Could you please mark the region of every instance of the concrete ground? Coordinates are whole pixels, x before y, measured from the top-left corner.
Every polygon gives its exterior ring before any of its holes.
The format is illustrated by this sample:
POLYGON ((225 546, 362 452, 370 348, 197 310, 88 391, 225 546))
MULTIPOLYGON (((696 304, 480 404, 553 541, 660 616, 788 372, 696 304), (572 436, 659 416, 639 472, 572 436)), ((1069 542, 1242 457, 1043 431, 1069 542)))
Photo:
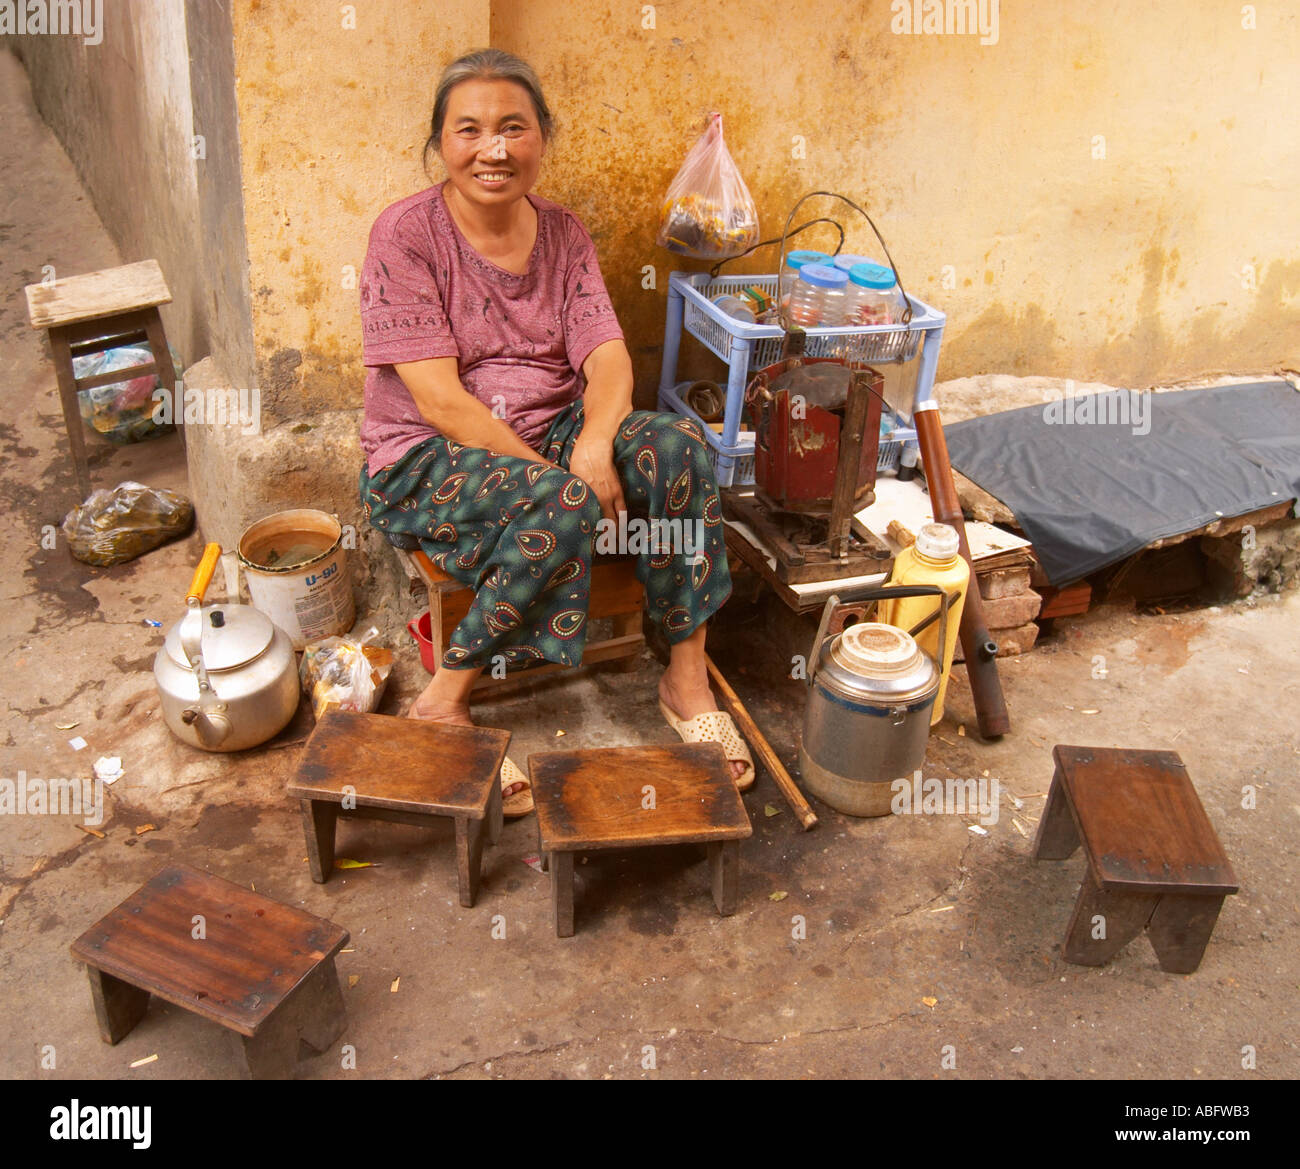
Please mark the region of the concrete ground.
MULTIPOLYGON (((0 815, 0 1074, 10 1078, 201 1078, 239 1075, 238 1042, 224 1031, 155 1000, 143 1022, 115 1048, 99 1041, 84 974, 68 955, 69 943, 167 862, 182 861, 337 921, 352 933, 340 963, 356 1070, 345 1068, 341 1049, 302 1058, 299 1077, 730 1078, 746 1077, 1287 1078, 1298 1075, 1295 858, 1300 820, 1295 790, 1300 599, 1296 594, 1153 618, 1112 607, 1066 621, 1030 655, 1000 664, 1014 731, 998 744, 977 741, 965 678, 955 675, 946 718, 931 737, 925 775, 996 778, 1002 791, 998 820, 979 836, 970 816, 847 818, 819 805, 820 826, 804 834, 765 773, 746 799, 755 833, 743 846, 740 911, 724 920, 713 912, 705 862, 686 849, 593 860, 579 867, 577 935, 561 941, 551 930, 548 879, 525 862, 535 851, 535 820, 514 821, 487 856, 484 892, 473 910, 458 906, 450 833, 375 823, 342 825, 338 854, 375 863, 316 885, 309 880, 299 818, 283 793, 312 721, 308 710, 266 747, 225 757, 183 747, 162 725, 150 666, 165 627, 175 621, 202 542, 197 534, 114 569, 88 568, 47 538, 75 495, 54 381, 41 339, 26 327, 22 288, 51 264, 66 274, 120 263, 58 146, 33 115, 20 72, 0 53, 0 96, 9 133, 0 142, 0 347, 3 351, 3 563, 4 706, 0 777, 85 776, 97 756, 120 755, 126 775, 110 789, 102 840, 78 829, 78 816, 0 815), (1183 757, 1243 885, 1227 903, 1198 973, 1162 974, 1144 938, 1099 970, 1064 964, 1059 950, 1084 861, 1034 862, 1029 853, 1058 742, 1176 749, 1183 757)), ((656 663, 647 655, 635 673, 586 672, 476 709, 481 723, 510 729, 517 762, 534 750, 676 742, 655 710, 656 663)), ((787 675, 790 654, 806 651, 813 625, 738 590, 710 634, 711 652, 793 771, 805 691, 787 675)), ((128 478, 184 489, 184 456, 177 438, 126 448, 94 447, 93 478, 100 487, 128 478)), ((427 677, 399 625, 412 611, 374 613, 400 654, 383 712, 399 714, 427 677)))

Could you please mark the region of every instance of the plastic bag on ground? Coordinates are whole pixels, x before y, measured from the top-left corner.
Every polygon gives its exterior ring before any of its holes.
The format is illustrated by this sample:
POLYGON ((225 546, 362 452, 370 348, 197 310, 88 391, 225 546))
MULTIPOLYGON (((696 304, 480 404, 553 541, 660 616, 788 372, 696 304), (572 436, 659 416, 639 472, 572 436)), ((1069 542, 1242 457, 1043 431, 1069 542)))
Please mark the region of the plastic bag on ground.
POLYGON ((127 562, 157 547, 168 540, 189 531, 194 515, 193 504, 185 497, 169 490, 152 488, 127 480, 112 489, 97 489, 81 504, 68 513, 61 526, 73 557, 85 563, 107 567, 127 562))
POLYGON ((334 636, 308 644, 304 649, 300 667, 300 679, 304 693, 311 699, 314 716, 319 720, 328 710, 338 710, 373 713, 380 703, 393 662, 392 650, 368 644, 379 632, 373 626, 361 639, 334 636))
POLYGON ((672 252, 700 259, 715 260, 737 256, 759 241, 759 231, 755 204, 723 140, 721 113, 712 113, 705 131, 691 149, 670 186, 662 211, 658 243, 672 252))

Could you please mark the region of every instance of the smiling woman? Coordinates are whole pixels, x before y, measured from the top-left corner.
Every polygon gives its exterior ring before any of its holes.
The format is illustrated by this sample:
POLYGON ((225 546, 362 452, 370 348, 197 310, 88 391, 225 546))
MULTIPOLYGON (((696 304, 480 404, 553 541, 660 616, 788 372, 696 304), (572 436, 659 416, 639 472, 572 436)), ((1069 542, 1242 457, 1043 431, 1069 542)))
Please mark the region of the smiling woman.
MULTIPOLYGON (((453 61, 439 81, 424 159, 435 153, 446 169, 446 181, 386 208, 372 229, 360 286, 366 380, 361 493, 371 524, 397 542, 417 543, 437 566, 475 590, 474 603, 455 631, 433 680, 412 706, 410 716, 470 725, 469 698, 476 676, 489 664, 545 660, 577 666, 585 644, 591 559, 598 528, 632 510, 704 534, 698 546, 640 551, 637 564, 652 619, 661 623, 672 651, 658 694, 665 716, 686 740, 722 738, 738 782, 753 781, 752 761, 733 727, 728 737, 708 685, 704 654, 705 623, 731 593, 719 499, 699 424, 675 415, 632 410, 632 366, 589 233, 572 212, 532 192, 555 125, 532 67, 500 50, 482 50, 453 61)), ((532 809, 524 775, 508 760, 503 772, 507 816, 532 809)))

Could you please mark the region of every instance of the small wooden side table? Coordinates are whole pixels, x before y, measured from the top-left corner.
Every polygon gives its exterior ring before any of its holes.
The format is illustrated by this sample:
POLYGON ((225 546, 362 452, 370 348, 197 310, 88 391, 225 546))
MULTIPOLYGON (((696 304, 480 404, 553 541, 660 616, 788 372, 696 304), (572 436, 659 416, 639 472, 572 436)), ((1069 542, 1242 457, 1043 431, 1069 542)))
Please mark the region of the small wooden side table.
POLYGON ((460 905, 473 907, 480 885, 484 840, 497 843, 503 822, 500 771, 511 736, 508 731, 482 727, 470 727, 373 714, 332 711, 322 717, 307 742, 288 793, 300 800, 313 881, 324 884, 333 868, 337 818, 367 818, 427 827, 435 817, 450 817, 455 821, 460 905))
POLYGON ((283 904, 229 881, 178 864, 164 869, 77 939, 71 946, 72 956, 86 965, 102 1040, 115 1045, 143 1018, 151 994, 243 1035, 248 1072, 254 1078, 291 1078, 297 1062, 299 1038, 319 1052, 327 1049, 342 1035, 347 1019, 333 959, 350 938, 347 931, 327 920, 283 904))
POLYGON ((1067 859, 1083 842, 1088 864, 1067 933, 1062 955, 1072 964, 1102 965, 1145 928, 1163 971, 1189 974, 1197 969, 1212 933, 1225 896, 1238 892, 1236 877, 1179 756, 1174 752, 1057 745, 1054 749, 1055 771, 1033 851, 1038 859, 1067 859))
POLYGON ((179 418, 184 412, 176 398, 176 377, 158 307, 173 300, 157 261, 153 259, 109 269, 58 279, 49 284, 28 285, 25 289, 31 328, 47 330, 81 502, 92 492, 77 391, 155 374, 171 396, 173 416, 179 418), (73 358, 146 343, 154 360, 138 366, 82 378, 75 377, 73 358))
POLYGON ((551 873, 553 913, 557 937, 574 935, 574 853, 680 844, 707 845, 714 901, 720 915, 731 915, 738 905, 740 841, 752 835, 752 827, 720 744, 711 742, 658 747, 645 746, 532 753, 527 759, 538 819, 540 853, 551 873))

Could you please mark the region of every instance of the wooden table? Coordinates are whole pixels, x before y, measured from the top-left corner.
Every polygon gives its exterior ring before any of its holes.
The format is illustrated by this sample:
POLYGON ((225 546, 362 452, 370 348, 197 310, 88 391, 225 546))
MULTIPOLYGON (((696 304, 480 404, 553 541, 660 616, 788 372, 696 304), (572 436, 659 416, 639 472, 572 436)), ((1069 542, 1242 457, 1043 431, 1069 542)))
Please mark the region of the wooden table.
POLYGON ((1054 748, 1055 772, 1033 851, 1038 859, 1067 859, 1083 842, 1088 864, 1067 933, 1063 954, 1067 962, 1100 966, 1145 928, 1163 971, 1189 973, 1198 967, 1225 897, 1239 891, 1236 877, 1179 756, 1171 751, 1131 750, 1058 745, 1054 748))
POLYGON ((301 1038, 317 1051, 327 1050, 342 1034, 347 1020, 333 958, 349 939, 349 932, 327 920, 283 904, 228 881, 182 865, 165 868, 82 935, 71 947, 72 956, 86 965, 102 1040, 115 1045, 144 1017, 151 994, 243 1035, 248 1072, 254 1078, 292 1078, 301 1038))
POLYGON ((551 874, 553 913, 557 937, 574 935, 574 857, 576 853, 663 845, 700 844, 707 846, 713 895, 718 912, 724 916, 734 913, 739 898, 739 841, 752 835, 752 827, 720 744, 711 742, 660 747, 645 746, 532 753, 527 761, 537 810, 540 852, 551 874))
POLYGON ((498 841, 503 820, 500 771, 511 736, 509 732, 491 728, 463 726, 373 714, 332 711, 323 715, 306 744, 288 794, 300 800, 313 881, 324 884, 333 868, 336 824, 339 817, 375 819, 427 827, 434 818, 449 817, 455 822, 460 905, 473 907, 480 885, 484 841, 498 841))

